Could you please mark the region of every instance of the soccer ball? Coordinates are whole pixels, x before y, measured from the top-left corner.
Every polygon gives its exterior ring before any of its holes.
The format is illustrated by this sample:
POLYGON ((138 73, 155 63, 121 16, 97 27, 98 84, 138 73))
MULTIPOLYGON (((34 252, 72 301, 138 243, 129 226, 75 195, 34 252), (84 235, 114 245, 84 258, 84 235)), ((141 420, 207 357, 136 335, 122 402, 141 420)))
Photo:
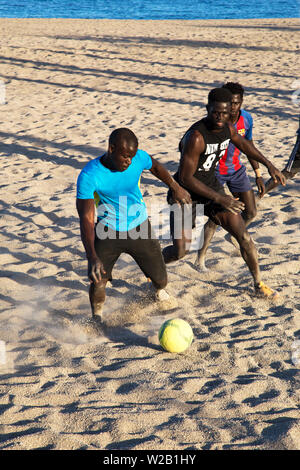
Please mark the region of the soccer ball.
POLYGON ((190 325, 184 320, 180 318, 176 318, 165 321, 160 328, 158 335, 159 340, 160 344, 166 351, 171 352, 179 353, 185 351, 191 344, 193 340, 193 331, 190 325))

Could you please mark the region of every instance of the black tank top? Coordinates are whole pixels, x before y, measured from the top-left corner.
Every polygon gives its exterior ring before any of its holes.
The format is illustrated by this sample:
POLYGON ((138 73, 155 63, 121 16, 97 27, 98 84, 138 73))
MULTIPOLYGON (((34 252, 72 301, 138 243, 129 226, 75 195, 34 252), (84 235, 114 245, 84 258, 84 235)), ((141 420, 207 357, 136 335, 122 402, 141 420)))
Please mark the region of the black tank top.
MULTIPOLYGON (((212 188, 216 185, 215 169, 219 161, 225 153, 231 138, 231 134, 227 123, 220 132, 211 132, 207 117, 193 124, 186 132, 179 143, 179 151, 182 152, 184 140, 188 132, 192 130, 198 130, 203 137, 205 144, 205 149, 203 153, 199 155, 199 158, 196 171, 193 176, 208 186, 212 188)), ((174 177, 178 182, 178 174, 180 166, 174 177)))

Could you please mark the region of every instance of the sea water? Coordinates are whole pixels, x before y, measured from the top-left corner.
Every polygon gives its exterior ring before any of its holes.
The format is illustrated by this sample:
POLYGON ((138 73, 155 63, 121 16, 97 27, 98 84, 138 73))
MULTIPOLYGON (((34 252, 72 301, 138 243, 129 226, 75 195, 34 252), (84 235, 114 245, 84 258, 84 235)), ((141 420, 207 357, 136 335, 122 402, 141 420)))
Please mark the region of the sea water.
POLYGON ((299 0, 215 0, 0 0, 0 17, 29 18, 60 18, 141 19, 147 20, 180 19, 188 20, 201 19, 229 19, 274 18, 299 18, 299 0))

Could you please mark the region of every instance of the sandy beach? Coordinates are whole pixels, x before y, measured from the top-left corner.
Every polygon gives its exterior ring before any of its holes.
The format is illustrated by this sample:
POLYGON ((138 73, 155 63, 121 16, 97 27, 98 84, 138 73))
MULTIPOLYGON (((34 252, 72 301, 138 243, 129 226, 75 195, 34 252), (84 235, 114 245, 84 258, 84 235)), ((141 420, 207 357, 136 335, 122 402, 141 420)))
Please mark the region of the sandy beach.
MULTIPOLYGON (((177 306, 165 310, 147 300, 147 281, 131 257, 121 256, 115 267, 104 310, 105 329, 92 324, 88 295, 87 263, 80 237, 78 217, 75 206, 77 176, 85 164, 106 150, 108 137, 115 127, 128 127, 136 133, 140 146, 174 173, 179 160, 178 141, 190 124, 205 116, 208 90, 229 81, 239 81, 245 88, 244 108, 251 112, 254 120, 254 143, 279 169, 283 169, 294 145, 298 124, 299 104, 295 98, 300 85, 295 84, 299 71, 299 19, 221 21, 169 21, 0 19, 0 78, 5 88, 5 103, 0 104, 1 118, 1 241, 0 340, 6 344, 6 358, 0 366, 0 450, 17 450, 295 450, 300 450, 299 367, 291 358, 300 339, 299 294, 299 176, 262 198, 256 219, 249 230, 257 246, 264 281, 281 293, 274 303, 254 297, 252 279, 243 260, 224 238, 225 232, 218 229, 208 252, 206 273, 198 272, 194 265, 196 253, 192 252, 182 260, 168 266, 168 291, 177 301, 177 306), (157 338, 159 327, 166 319, 176 317, 186 319, 194 330, 194 342, 182 355, 162 351, 157 338)), ((143 174, 142 185, 145 203, 165 204, 167 188, 148 171, 143 174)), ((255 179, 250 164, 246 163, 254 189, 255 179)), ((263 177, 268 180, 267 168, 262 167, 263 177)), ((162 247, 170 242, 161 240, 162 247)))

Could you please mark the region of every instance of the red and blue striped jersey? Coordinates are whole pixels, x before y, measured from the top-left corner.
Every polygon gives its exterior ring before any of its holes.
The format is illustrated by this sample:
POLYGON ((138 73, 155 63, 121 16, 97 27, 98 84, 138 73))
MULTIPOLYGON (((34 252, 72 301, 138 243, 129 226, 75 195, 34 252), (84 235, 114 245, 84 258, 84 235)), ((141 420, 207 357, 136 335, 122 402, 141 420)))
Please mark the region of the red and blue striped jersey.
MULTIPOLYGON (((229 175, 233 174, 243 166, 240 159, 241 157, 241 152, 238 148, 237 149, 231 141, 224 155, 220 160, 216 171, 223 175, 229 175)), ((243 109, 240 109, 240 116, 238 120, 234 125, 239 135, 251 141, 252 137, 253 120, 251 114, 243 109)))

